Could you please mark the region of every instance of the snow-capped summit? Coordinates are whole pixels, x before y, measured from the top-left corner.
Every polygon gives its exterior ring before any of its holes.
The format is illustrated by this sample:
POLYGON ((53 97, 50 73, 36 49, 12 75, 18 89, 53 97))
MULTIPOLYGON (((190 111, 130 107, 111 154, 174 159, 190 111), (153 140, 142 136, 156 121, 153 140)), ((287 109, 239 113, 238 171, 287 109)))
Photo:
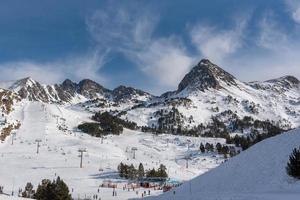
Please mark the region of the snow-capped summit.
POLYGON ((160 126, 171 127, 178 126, 190 129, 201 124, 208 124, 212 122, 212 118, 217 119, 228 126, 227 131, 231 133, 238 130, 232 130, 231 124, 233 119, 241 120, 245 117, 249 117, 255 120, 265 121, 270 120, 275 125, 286 129, 298 127, 300 124, 300 102, 300 91, 299 82, 295 77, 287 76, 263 82, 254 82, 246 83, 238 80, 232 75, 210 61, 204 58, 188 73, 184 77, 180 83, 177 90, 165 93, 148 104, 134 108, 128 111, 124 118, 135 121, 141 126, 162 127, 160 126), (176 125, 168 123, 174 121, 168 113, 172 113, 175 108, 176 111, 176 125))
POLYGON ((281 82, 289 83, 293 85, 299 85, 300 83, 300 82, 296 77, 289 75, 285 76, 284 76, 277 79, 274 79, 266 81, 267 82, 276 83, 280 82, 283 83, 281 82))
POLYGON ((29 87, 35 85, 37 82, 30 77, 27 77, 16 81, 13 85, 11 85, 9 89, 13 90, 17 90, 17 88, 22 87, 29 87))
POLYGON ((299 90, 300 92, 300 82, 296 77, 288 75, 289 76, 285 76, 275 79, 273 79, 262 82, 253 82, 249 83, 250 85, 256 89, 265 90, 272 90, 272 91, 281 93, 284 92, 294 89, 295 90, 299 90))
MULTIPOLYGON (((36 81, 30 78, 23 79, 13 82, 0 83, 0 88, 3 87, 19 94, 20 98, 32 101, 38 101, 46 103, 66 104, 79 104, 93 111, 111 111, 115 113, 119 113, 122 118, 136 122, 139 126, 158 127, 165 120, 171 123, 170 116, 166 113, 173 112, 176 108, 177 125, 186 129, 190 129, 201 124, 209 124, 212 118, 217 118, 226 124, 230 124, 228 120, 233 118, 241 120, 246 116, 259 120, 272 120, 275 124, 279 124, 286 128, 297 127, 300 125, 300 102, 300 83, 298 79, 292 76, 287 76, 262 82, 255 82, 245 83, 235 78, 235 77, 207 59, 203 59, 188 73, 184 76, 183 80, 179 83, 177 90, 163 94, 158 98, 146 92, 130 87, 124 86, 120 86, 112 90, 106 88, 94 81, 85 79, 77 83, 67 79, 60 84, 48 85, 43 85, 36 81)), ((174 125, 168 124, 167 127, 171 127, 174 125)))
POLYGON ((46 90, 45 91, 45 87, 38 82, 29 77, 26 78, 18 80, 9 87, 9 89, 19 94, 21 98, 27 99, 32 101, 36 101, 40 100, 44 102, 49 102, 49 96, 46 90))
POLYGON ((178 93, 184 90, 184 89, 193 90, 199 90, 203 91, 209 88, 220 89, 222 86, 222 84, 229 85, 236 85, 235 78, 234 76, 225 71, 221 68, 211 62, 207 59, 203 59, 187 74, 185 76, 178 86, 178 90, 177 91, 178 93))

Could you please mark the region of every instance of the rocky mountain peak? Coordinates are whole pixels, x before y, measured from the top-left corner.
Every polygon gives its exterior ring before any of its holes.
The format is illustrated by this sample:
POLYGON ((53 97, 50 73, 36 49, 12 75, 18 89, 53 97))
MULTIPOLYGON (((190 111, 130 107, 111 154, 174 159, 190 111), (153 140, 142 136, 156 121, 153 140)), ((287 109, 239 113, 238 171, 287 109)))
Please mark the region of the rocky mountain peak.
POLYGON ((25 87, 31 87, 37 84, 37 82, 30 77, 27 77, 16 81, 15 83, 11 85, 9 89, 13 89, 13 90, 18 88, 25 87))
POLYGON ((67 79, 63 81, 62 84, 62 85, 67 87, 68 86, 73 86, 77 84, 69 79, 67 79))
POLYGON ((285 80, 286 80, 293 84, 298 85, 300 84, 300 82, 296 77, 292 76, 285 76, 285 80))
POLYGON ((285 76, 284 76, 277 79, 274 79, 266 81, 267 82, 272 83, 276 83, 287 84, 291 86, 295 85, 299 85, 300 83, 300 82, 296 77, 289 75, 285 76))
POLYGON ((64 91, 66 91, 73 95, 74 95, 77 89, 77 83, 74 82, 69 79, 66 79, 60 86, 60 88, 64 91))
POLYGON ((9 89, 14 91, 18 93, 20 96, 20 97, 25 99, 26 98, 29 100, 36 101, 41 100, 44 102, 49 102, 49 97, 43 86, 38 82, 34 80, 30 77, 26 77, 28 78, 21 79, 12 84, 9 89))
POLYGON ((125 100, 131 99, 134 95, 139 96, 146 96, 150 97, 153 96, 148 93, 141 90, 130 87, 125 86, 121 85, 120 85, 112 91, 112 95, 113 97, 116 101, 125 100))
POLYGON ((219 89, 222 87, 220 83, 222 82, 226 84, 227 85, 236 85, 235 78, 234 76, 225 71, 221 68, 211 62, 207 59, 203 59, 194 67, 192 69, 188 74, 186 74, 182 81, 179 84, 177 92, 180 92, 187 88, 193 90, 199 90, 203 91, 209 88, 219 89))
POLYGON ((264 82, 269 86, 266 87, 272 88, 272 89, 277 91, 281 91, 281 92, 289 90, 293 88, 300 88, 300 82, 296 77, 288 75, 289 76, 284 76, 276 79, 272 79, 264 82))
POLYGON ((89 79, 84 79, 78 83, 78 93, 89 98, 94 98, 98 96, 99 94, 104 95, 109 92, 111 91, 105 88, 101 85, 96 82, 89 79))

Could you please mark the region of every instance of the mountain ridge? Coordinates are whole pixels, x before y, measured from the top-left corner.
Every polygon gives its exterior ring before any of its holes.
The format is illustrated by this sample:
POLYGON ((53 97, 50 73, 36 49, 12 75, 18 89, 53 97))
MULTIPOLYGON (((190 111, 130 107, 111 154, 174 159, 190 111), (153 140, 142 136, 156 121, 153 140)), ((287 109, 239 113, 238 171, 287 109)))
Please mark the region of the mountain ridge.
MULTIPOLYGON (((288 75, 264 81, 255 81, 247 82, 239 81, 236 77, 222 69, 222 68, 207 59, 202 59, 199 63, 192 68, 182 79, 179 83, 177 89, 173 91, 168 91, 158 96, 163 97, 169 96, 174 93, 178 94, 182 92, 183 90, 188 89, 192 91, 198 90, 203 92, 209 88, 216 89, 221 89, 223 85, 232 86, 236 86, 238 81, 246 84, 257 89, 260 86, 267 83, 279 84, 284 85, 289 88, 295 87, 300 85, 300 81, 295 77, 291 75, 288 75)), ((81 94, 86 97, 91 98, 97 98, 97 96, 106 95, 109 93, 115 93, 122 88, 142 95, 142 93, 150 95, 154 97, 155 95, 145 91, 129 86, 121 85, 111 90, 94 81, 90 79, 83 79, 79 82, 75 82, 69 79, 65 79, 62 83, 57 83, 50 85, 42 84, 35 80, 30 77, 26 77, 18 80, 0 84, 0 88, 9 90, 18 91, 25 87, 30 87, 34 86, 39 88, 43 87, 50 88, 54 89, 60 87, 59 89, 66 91, 72 96, 76 93, 81 94)), ((29 94, 29 99, 34 100, 39 100, 33 94, 30 98, 29 94)), ((25 98, 27 97, 26 93, 22 91, 22 97, 25 98)), ((64 97, 62 100, 65 101, 64 97)))
POLYGON ((51 85, 44 85, 30 78, 21 79, 15 82, 4 84, 0 84, 0 88, 3 85, 8 89, 18 94, 22 99, 26 99, 30 101, 40 101, 46 103, 53 103, 63 105, 80 105, 93 112, 102 111, 108 111, 113 113, 124 119, 136 122, 139 126, 151 127, 155 129, 174 130, 178 130, 183 128, 189 130, 201 125, 211 123, 215 117, 227 127, 227 131, 232 132, 237 131, 230 128, 232 119, 241 120, 245 117, 263 121, 270 120, 274 125, 286 128, 292 128, 300 126, 300 83, 298 79, 292 76, 286 76, 261 82, 253 82, 245 83, 237 79, 232 75, 210 61, 204 58, 193 68, 187 73, 179 84, 177 90, 167 92, 159 96, 155 96, 147 92, 132 87, 122 86, 118 86, 112 90, 108 89, 96 82, 89 79, 84 79, 76 83, 69 79, 64 80, 62 83, 51 85))

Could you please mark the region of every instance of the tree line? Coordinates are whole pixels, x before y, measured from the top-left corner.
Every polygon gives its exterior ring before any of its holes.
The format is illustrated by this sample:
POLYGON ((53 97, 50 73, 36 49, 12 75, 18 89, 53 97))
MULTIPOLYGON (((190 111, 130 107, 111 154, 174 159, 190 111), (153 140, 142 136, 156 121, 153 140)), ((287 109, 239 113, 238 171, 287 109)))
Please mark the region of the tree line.
POLYGON ((104 113, 96 112, 92 117, 92 119, 96 122, 88 122, 78 125, 78 129, 84 132, 93 136, 100 137, 104 135, 113 134, 118 135, 122 133, 124 127, 130 129, 134 130, 138 128, 137 127, 136 123, 121 119, 118 117, 113 115, 108 112, 102 112, 104 113))
POLYGON ((21 194, 22 197, 27 198, 32 198, 38 200, 72 200, 71 193, 70 195, 68 187, 66 184, 62 179, 58 176, 56 180, 50 181, 49 179, 45 179, 41 181, 41 182, 35 191, 31 182, 27 183, 24 190, 21 194))
POLYGON ((166 178, 168 177, 167 170, 166 165, 165 167, 162 163, 157 169, 153 168, 145 171, 142 163, 139 164, 138 168, 134 168, 136 167, 132 164, 128 165, 121 162, 118 166, 118 172, 120 176, 121 177, 126 179, 135 180, 140 180, 146 177, 149 178, 149 177, 154 178, 152 177, 162 178, 166 178))

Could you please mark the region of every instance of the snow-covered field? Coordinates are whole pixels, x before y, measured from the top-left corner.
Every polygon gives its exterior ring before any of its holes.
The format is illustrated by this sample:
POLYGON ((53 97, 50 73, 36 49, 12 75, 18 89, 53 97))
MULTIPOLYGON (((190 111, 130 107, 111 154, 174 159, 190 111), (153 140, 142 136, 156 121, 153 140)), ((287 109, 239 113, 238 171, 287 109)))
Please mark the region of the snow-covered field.
POLYGON ((178 188, 174 191, 171 191, 158 197, 150 197, 149 200, 180 200, 184 199, 191 200, 278 200, 298 200, 300 197, 300 181, 292 178, 287 175, 285 169, 289 156, 294 148, 298 148, 300 145, 300 130, 298 129, 263 141, 251 147, 249 150, 245 151, 216 168, 198 177, 178 188))
POLYGON ((0 199, 3 200, 26 200, 26 198, 16 197, 14 197, 6 195, 0 195, 0 199))
MULTIPOLYGON (((156 168, 162 163, 167 167, 170 177, 185 181, 195 177, 221 164, 224 160, 222 156, 210 154, 203 154, 199 153, 199 145, 206 142, 215 143, 219 142, 224 143, 224 139, 206 138, 198 138, 168 135, 161 135, 157 136, 136 131, 127 130, 125 129, 123 134, 119 136, 107 136, 104 140, 102 145, 101 139, 81 133, 76 130, 77 125, 84 121, 89 121, 92 114, 79 107, 73 106, 69 107, 52 104, 47 104, 36 102, 23 101, 14 106, 15 110, 9 115, 8 120, 20 120, 22 124, 15 137, 10 136, 2 143, 0 143, 0 185, 4 187, 4 193, 17 195, 19 188, 23 188, 27 182, 32 182, 35 188, 44 178, 53 179, 59 175, 68 185, 74 198, 83 197, 90 197, 95 194, 104 199, 124 199, 140 197, 142 193, 136 194, 136 191, 125 191, 121 188, 128 182, 119 178, 116 172, 118 164, 121 162, 129 164, 133 163, 137 167, 141 161, 145 169, 156 168), (111 188, 100 188, 99 193, 98 192, 99 185, 110 180, 118 184, 117 192, 118 196, 113 198, 111 188), (79 167, 80 161, 78 149, 84 148, 88 149, 83 158, 83 168, 79 167), (133 159, 132 147, 137 147, 136 159, 133 159), (41 140, 39 154, 37 154, 37 144, 36 140, 41 140), (186 159, 187 155, 191 157, 188 168, 186 168, 186 159)), ((156 195, 161 193, 161 191, 152 191, 151 194, 156 195)))

